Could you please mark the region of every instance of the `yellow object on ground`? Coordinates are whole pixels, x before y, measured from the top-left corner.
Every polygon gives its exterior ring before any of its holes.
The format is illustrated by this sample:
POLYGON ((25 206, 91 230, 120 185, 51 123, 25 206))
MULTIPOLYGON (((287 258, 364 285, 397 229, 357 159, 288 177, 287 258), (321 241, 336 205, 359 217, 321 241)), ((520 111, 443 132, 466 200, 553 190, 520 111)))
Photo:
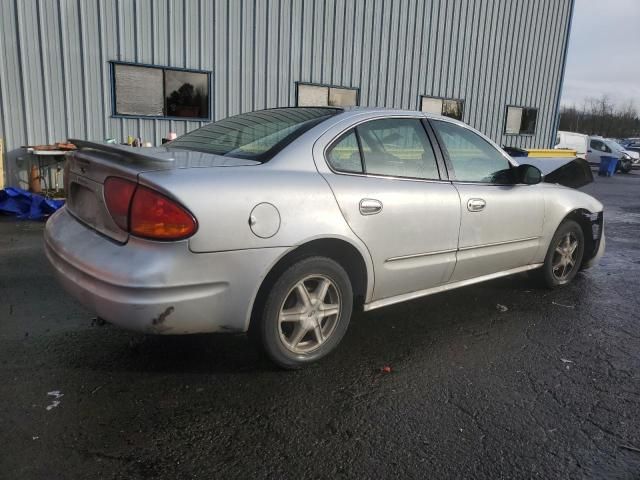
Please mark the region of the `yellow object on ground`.
POLYGON ((566 157, 574 158, 578 155, 576 150, 562 149, 526 149, 529 157, 557 158, 568 158, 566 157))

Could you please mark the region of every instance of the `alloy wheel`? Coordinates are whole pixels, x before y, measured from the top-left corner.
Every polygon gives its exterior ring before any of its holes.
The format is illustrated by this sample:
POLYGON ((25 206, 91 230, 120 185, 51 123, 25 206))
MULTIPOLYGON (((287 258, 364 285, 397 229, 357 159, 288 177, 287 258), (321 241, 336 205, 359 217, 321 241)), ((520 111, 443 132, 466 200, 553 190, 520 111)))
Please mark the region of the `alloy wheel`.
POLYGON ((552 272, 554 277, 560 282, 566 281, 576 267, 578 252, 579 241, 576 235, 572 232, 567 232, 560 240, 555 249, 552 265, 552 272))
POLYGON ((286 348, 297 354, 304 354, 314 351, 327 341, 336 329, 341 310, 341 301, 339 292, 334 282, 329 278, 323 275, 311 275, 304 278, 294 285, 286 296, 280 310, 278 321, 278 328, 281 341, 286 348))

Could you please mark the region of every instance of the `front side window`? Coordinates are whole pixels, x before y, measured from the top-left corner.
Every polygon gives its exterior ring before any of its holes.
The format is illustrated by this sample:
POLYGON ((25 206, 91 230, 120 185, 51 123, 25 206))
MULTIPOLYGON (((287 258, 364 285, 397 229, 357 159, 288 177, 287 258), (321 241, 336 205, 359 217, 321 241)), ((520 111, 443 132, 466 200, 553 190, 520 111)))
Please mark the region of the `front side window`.
POLYGON ((591 140, 590 142, 590 146, 592 150, 595 150, 607 153, 611 151, 606 145, 603 141, 597 140, 591 140))
POLYGON ((445 116, 459 120, 462 120, 463 116, 463 101, 458 99, 447 99, 423 96, 421 98, 421 111, 428 113, 445 116))
POLYGON ((505 126, 505 134, 512 135, 533 135, 535 131, 537 119, 537 109, 533 108, 518 107, 512 106, 507 106, 505 126))
POLYGON ((439 179, 439 175, 435 156, 430 141, 420 120, 416 119, 384 119, 371 121, 358 126, 357 131, 360 137, 366 173, 380 175, 426 179, 439 179))
POLYGON ((286 146, 312 127, 342 111, 338 109, 326 108, 276 108, 237 115, 207 125, 199 129, 192 131, 165 145, 167 148, 184 149, 238 158, 243 158, 260 161, 267 161, 286 146))
POLYGON ((431 121, 431 124, 438 135, 442 146, 448 156, 454 171, 456 180, 461 181, 492 183, 500 183, 497 179, 502 178, 500 174, 510 169, 510 164, 503 154, 481 137, 472 131, 449 122, 437 121, 431 121))
POLYGON ((210 73, 205 72, 182 70, 163 67, 145 66, 112 62, 112 70, 114 101, 114 115, 132 116, 167 117, 175 117, 187 119, 210 119, 209 99, 210 73))
POLYGON ((339 87, 333 86, 297 83, 297 106, 334 106, 339 107, 354 106, 358 105, 358 90, 354 88, 339 87))

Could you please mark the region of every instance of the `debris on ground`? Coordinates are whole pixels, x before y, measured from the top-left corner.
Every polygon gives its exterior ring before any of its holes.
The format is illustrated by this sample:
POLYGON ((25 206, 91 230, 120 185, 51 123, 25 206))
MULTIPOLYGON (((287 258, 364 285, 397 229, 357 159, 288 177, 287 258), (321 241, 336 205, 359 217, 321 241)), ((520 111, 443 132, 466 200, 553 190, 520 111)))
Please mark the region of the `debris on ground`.
POLYGON ((392 371, 391 367, 389 366, 383 366, 381 370, 384 373, 391 373, 392 371))
POLYGON ((570 308, 571 309, 575 308, 575 307, 571 305, 567 305, 555 302, 556 301, 552 301, 552 304, 558 306, 566 308, 570 308))
POLYGON ((94 326, 94 325, 100 327, 105 326, 107 322, 102 318, 100 317, 93 317, 91 320, 91 325, 94 326))
POLYGON ((560 360, 564 363, 575 363, 572 360, 564 359, 565 358, 560 358, 560 360))
POLYGON ((49 411, 59 406, 61 402, 60 400, 64 395, 59 390, 55 390, 55 391, 46 392, 48 396, 53 397, 52 403, 46 407, 46 410, 49 411))
POLYGON ((91 391, 91 395, 95 394, 97 392, 101 389, 102 389, 103 386, 101 385, 95 388, 91 391))
POLYGON ((18 219, 41 220, 46 218, 64 205, 64 200, 57 200, 46 198, 42 196, 19 188, 8 187, 0 191, 0 213, 17 217, 18 219))
POLYGON ((640 453, 640 448, 628 445, 619 445, 620 448, 635 452, 640 453))
POLYGON ((497 304, 496 307, 497 311, 503 313, 508 311, 508 307, 504 305, 500 304, 497 304))

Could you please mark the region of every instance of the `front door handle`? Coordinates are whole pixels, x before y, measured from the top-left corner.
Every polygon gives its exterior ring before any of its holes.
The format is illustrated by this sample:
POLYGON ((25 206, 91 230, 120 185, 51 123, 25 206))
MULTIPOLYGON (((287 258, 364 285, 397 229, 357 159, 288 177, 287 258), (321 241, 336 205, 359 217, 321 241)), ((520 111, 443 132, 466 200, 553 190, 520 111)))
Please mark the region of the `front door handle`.
POLYGON ((486 204, 485 200, 476 198, 472 199, 469 199, 467 203, 467 209, 471 212, 477 212, 481 211, 485 208, 486 204))
POLYGON ((362 215, 371 215, 376 214, 382 211, 383 205, 379 200, 373 199, 362 199, 359 204, 359 210, 362 215))

